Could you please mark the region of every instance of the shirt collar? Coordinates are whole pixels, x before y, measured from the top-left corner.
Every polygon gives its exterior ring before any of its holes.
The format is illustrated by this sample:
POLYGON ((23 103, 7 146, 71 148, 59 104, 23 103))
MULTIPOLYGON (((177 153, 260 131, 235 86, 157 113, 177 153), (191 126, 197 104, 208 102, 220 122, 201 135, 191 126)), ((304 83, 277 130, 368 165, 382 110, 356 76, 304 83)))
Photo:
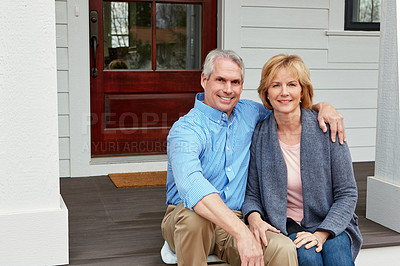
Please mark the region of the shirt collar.
MULTIPOLYGON (((204 99, 204 93, 199 93, 196 95, 195 104, 195 108, 199 110, 205 114, 208 118, 218 123, 223 120, 227 120, 227 116, 225 113, 211 107, 203 103, 204 99)), ((235 107, 234 107, 232 112, 230 115, 229 120, 233 120, 234 115, 235 111, 235 107)))

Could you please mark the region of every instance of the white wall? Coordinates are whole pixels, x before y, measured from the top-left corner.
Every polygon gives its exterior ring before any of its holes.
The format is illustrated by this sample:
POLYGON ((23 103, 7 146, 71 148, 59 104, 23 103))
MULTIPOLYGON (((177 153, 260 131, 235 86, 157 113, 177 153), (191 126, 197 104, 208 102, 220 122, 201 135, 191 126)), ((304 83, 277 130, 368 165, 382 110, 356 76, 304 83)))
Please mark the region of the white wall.
MULTIPOLYGON (((279 53, 299 54, 310 68, 313 83, 315 87, 315 102, 327 101, 338 109, 344 116, 348 141, 354 161, 375 161, 375 151, 376 105, 378 81, 378 64, 379 32, 344 32, 344 1, 314 0, 297 1, 293 0, 219 0, 219 22, 218 33, 219 47, 238 51, 244 59, 247 67, 245 86, 243 97, 258 100, 256 91, 262 66, 272 56, 279 53)), ((92 159, 90 155, 90 101, 88 0, 56 0, 58 92, 59 116, 60 176, 79 176, 102 175, 115 172, 162 171, 166 169, 166 156, 145 156, 92 159)))
POLYGON ((56 48, 54 5, 54 0, 38 0, 34 2, 27 0, 16 1, 7 0, 2 2, 4 8, 0 9, 0 93, 0 253, 0 265, 56 265, 68 263, 68 212, 59 192, 59 175, 57 113, 56 48))
POLYGON ((303 1, 285 0, 264 1, 260 0, 226 0, 221 3, 223 10, 221 48, 236 50, 244 59, 246 66, 245 88, 242 97, 259 101, 256 90, 258 86, 262 66, 272 56, 280 53, 295 54, 301 56, 310 69, 312 81, 315 89, 315 102, 328 102, 341 112, 345 118, 346 134, 352 155, 353 161, 375 161, 376 117, 378 77, 379 45, 379 32, 344 32, 344 1, 314 0, 303 1))

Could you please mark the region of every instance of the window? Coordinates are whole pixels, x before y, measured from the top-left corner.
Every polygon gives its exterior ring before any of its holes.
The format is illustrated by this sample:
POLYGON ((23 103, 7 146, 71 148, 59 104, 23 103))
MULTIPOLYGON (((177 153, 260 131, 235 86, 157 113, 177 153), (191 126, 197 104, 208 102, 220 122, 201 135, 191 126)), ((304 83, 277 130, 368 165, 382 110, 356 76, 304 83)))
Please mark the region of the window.
POLYGON ((345 30, 368 31, 380 31, 380 18, 381 4, 381 0, 345 0, 345 30))

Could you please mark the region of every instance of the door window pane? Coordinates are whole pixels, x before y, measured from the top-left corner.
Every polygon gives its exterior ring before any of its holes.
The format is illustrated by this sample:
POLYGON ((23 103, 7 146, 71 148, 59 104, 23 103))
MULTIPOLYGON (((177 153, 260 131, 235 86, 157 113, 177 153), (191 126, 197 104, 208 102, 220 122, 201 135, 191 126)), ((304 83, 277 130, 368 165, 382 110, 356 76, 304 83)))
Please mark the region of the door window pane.
POLYGON ((104 69, 151 69, 151 50, 152 36, 151 13, 151 3, 117 2, 104 2, 103 12, 104 34, 104 69))
POLYGON ((174 4, 156 3, 156 55, 157 69, 201 69, 201 64, 201 5, 191 4, 174 4))

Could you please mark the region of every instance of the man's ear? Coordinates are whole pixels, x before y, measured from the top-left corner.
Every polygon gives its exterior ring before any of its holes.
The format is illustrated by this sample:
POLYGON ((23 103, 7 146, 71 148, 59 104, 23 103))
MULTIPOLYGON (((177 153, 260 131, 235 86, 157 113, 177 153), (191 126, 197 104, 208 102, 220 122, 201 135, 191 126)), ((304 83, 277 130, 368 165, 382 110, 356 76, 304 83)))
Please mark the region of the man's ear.
POLYGON ((207 79, 205 75, 204 74, 203 72, 201 75, 201 85, 203 88, 204 90, 207 82, 207 79))

